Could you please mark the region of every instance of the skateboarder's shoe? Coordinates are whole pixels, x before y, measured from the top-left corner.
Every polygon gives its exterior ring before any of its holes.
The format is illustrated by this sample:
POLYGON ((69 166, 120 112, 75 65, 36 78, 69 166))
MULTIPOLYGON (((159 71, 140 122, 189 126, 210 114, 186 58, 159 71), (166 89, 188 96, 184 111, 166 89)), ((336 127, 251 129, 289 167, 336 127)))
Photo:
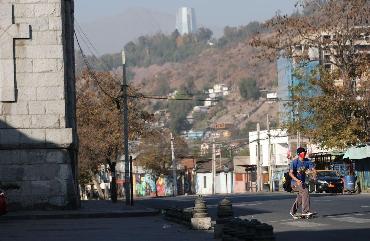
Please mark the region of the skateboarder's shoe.
POLYGON ((316 213, 308 212, 306 213, 302 213, 302 216, 311 216, 315 214, 316 213))
POLYGON ((290 216, 291 215, 293 219, 298 219, 299 217, 294 213, 290 212, 290 216))

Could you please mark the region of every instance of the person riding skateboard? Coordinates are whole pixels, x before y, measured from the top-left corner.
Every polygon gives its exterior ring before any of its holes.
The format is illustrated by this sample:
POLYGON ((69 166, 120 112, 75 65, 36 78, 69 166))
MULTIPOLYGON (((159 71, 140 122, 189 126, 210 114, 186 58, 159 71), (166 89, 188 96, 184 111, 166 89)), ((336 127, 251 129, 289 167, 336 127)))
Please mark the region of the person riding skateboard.
POLYGON ((290 211, 290 215, 295 219, 297 211, 300 206, 302 207, 302 216, 309 217, 315 213, 310 212, 310 200, 308 188, 307 184, 305 183, 306 177, 306 171, 311 170, 315 176, 316 171, 313 162, 306 157, 307 152, 305 148, 299 147, 297 150, 298 157, 290 162, 290 166, 289 175, 292 179, 291 184, 293 191, 298 192, 296 199, 292 206, 290 211))

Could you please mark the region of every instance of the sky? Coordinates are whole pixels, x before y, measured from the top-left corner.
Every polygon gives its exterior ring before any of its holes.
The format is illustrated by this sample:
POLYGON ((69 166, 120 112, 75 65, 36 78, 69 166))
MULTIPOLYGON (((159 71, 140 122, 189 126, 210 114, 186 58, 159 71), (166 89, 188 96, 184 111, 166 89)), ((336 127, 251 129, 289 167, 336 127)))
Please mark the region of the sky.
POLYGON ((279 10, 284 13, 292 13, 294 10, 294 5, 297 0, 186 0, 103 0, 75 0, 75 12, 77 19, 81 22, 90 22, 109 16, 117 15, 128 9, 135 7, 142 7, 156 11, 175 15, 178 8, 184 6, 195 8, 198 25, 203 26, 218 26, 223 27, 227 25, 234 26, 244 25, 255 20, 259 21, 268 19, 274 15, 279 10))

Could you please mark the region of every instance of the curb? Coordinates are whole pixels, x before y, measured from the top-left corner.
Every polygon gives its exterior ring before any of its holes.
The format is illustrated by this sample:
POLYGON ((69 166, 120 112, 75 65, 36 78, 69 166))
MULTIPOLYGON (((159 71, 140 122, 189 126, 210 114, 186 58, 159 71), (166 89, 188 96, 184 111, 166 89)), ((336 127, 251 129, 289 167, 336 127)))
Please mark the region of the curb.
POLYGON ((17 220, 32 220, 55 219, 81 219, 104 218, 120 218, 139 217, 156 216, 160 214, 160 210, 152 209, 148 209, 146 210, 131 211, 113 212, 104 212, 72 213, 37 213, 33 214, 5 215, 0 217, 0 221, 17 220))

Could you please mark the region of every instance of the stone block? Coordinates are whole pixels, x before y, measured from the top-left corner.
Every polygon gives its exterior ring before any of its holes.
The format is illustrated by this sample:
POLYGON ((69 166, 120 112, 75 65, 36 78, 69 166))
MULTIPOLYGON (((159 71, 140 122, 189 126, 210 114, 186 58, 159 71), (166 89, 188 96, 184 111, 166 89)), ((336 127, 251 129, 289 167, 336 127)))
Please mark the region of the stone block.
POLYGON ((63 100, 65 96, 64 89, 64 87, 60 86, 55 87, 51 86, 52 87, 38 87, 37 90, 37 100, 63 100))
POLYGON ((28 102, 18 102, 14 103, 3 103, 2 106, 2 114, 5 115, 27 115, 28 113, 28 102))
POLYGON ((27 4, 17 4, 15 8, 14 9, 14 17, 17 18, 33 18, 35 16, 34 7, 33 5, 27 4))
POLYGON ((66 163, 70 164, 71 162, 69 154, 67 150, 51 150, 46 153, 45 161, 49 163, 56 163, 60 164, 62 163, 66 163))
POLYGON ((31 128, 31 116, 27 115, 16 115, 12 116, 6 116, 6 122, 10 127, 11 128, 18 128, 20 129, 31 128))
POLYGON ((65 102, 62 100, 58 100, 60 101, 45 101, 45 104, 46 114, 56 114, 65 115, 65 108, 66 110, 65 102))
POLYGON ((31 118, 31 127, 34 128, 50 129, 59 128, 60 126, 60 122, 59 115, 32 115, 31 118))
POLYGON ((44 16, 51 17, 49 16, 56 17, 60 17, 61 15, 61 9, 60 4, 56 3, 50 3, 46 4, 46 3, 44 4, 35 4, 34 7, 34 13, 35 17, 46 17, 44 16))
POLYGON ((67 128, 63 129, 54 129, 46 130, 46 142, 51 144, 55 144, 55 145, 68 147, 69 146, 72 144, 72 129, 70 128, 67 128))
POLYGON ((37 73, 50 72, 56 72, 57 70, 57 59, 35 59, 33 65, 33 72, 37 73))
POLYGON ((49 20, 49 29, 52 30, 62 30, 62 22, 60 18, 54 17, 50 17, 49 20))
POLYGON ((61 44, 60 41, 60 37, 62 33, 61 31, 42 31, 40 32, 34 32, 33 35, 33 44, 36 45, 57 45, 61 44))
POLYGON ((20 133, 16 131, 13 129, 0 129, 0 145, 4 146, 5 145, 17 145, 19 141, 20 137, 20 133))
POLYGON ((0 170, 2 165, 6 165, 13 164, 13 165, 17 164, 17 163, 20 158, 20 152, 16 152, 8 150, 0 150, 0 154, 1 158, 0 163, 0 170))
POLYGON ((36 100, 37 98, 36 92, 36 88, 32 87, 24 86, 18 86, 18 90, 17 88, 18 94, 18 101, 29 101, 36 100))
POLYGON ((21 73, 17 74, 17 86, 20 87, 24 88, 47 87, 54 87, 63 86, 64 74, 63 72, 46 72, 44 73, 35 73, 25 74, 21 73))
POLYGON ((32 73, 33 71, 33 61, 30 59, 16 59, 16 73, 32 73))
POLYGON ((28 150, 24 149, 26 150, 20 150, 16 151, 19 153, 19 159, 17 160, 17 164, 28 165, 38 164, 42 164, 46 163, 46 153, 40 149, 36 149, 28 150))
POLYGON ((60 169, 59 165, 41 164, 34 164, 32 165, 27 165, 27 169, 23 174, 23 179, 21 180, 28 181, 43 181, 52 180, 56 178, 58 178, 59 169, 60 169))
POLYGON ((49 198, 49 201, 50 205, 57 206, 62 206, 66 205, 67 201, 66 203, 66 200, 64 196, 57 196, 49 198))
POLYGON ((27 46, 27 52, 23 51, 24 52, 17 51, 20 52, 18 56, 22 57, 26 57, 36 59, 48 59, 59 58, 63 58, 63 47, 60 45, 34 45, 30 46, 27 46))
POLYGON ((1 165, 0 171, 1 181, 4 182, 20 181, 22 180, 25 173, 25 169, 23 167, 15 165, 6 165, 8 166, 1 165))
MULTIPOLYGON (((49 28, 49 19, 46 15, 45 17, 31 18, 16 18, 16 22, 30 24, 32 28, 32 32, 33 34, 38 31, 47 31, 49 28)), ((30 44, 32 44, 35 42, 31 41, 30 40, 30 44)))
POLYGON ((43 101, 30 101, 28 104, 29 110, 29 114, 32 115, 44 115, 46 112, 46 103, 43 101))
MULTIPOLYGON (((2 51, 0 53, 0 59, 12 59, 13 57, 13 49, 11 48, 2 48, 2 51)), ((7 44, 5 40, 8 40, 6 39, 1 39, 0 37, 0 45, 6 46, 6 44, 7 44)))
POLYGON ((20 135, 19 144, 22 145, 26 145, 30 144, 37 145, 43 145, 45 144, 46 134, 46 130, 40 129, 23 129, 25 130, 21 130, 20 135))
POLYGON ((198 230, 209 230, 211 227, 211 218, 209 217, 205 217, 203 218, 192 218, 191 221, 192 228, 198 230))

